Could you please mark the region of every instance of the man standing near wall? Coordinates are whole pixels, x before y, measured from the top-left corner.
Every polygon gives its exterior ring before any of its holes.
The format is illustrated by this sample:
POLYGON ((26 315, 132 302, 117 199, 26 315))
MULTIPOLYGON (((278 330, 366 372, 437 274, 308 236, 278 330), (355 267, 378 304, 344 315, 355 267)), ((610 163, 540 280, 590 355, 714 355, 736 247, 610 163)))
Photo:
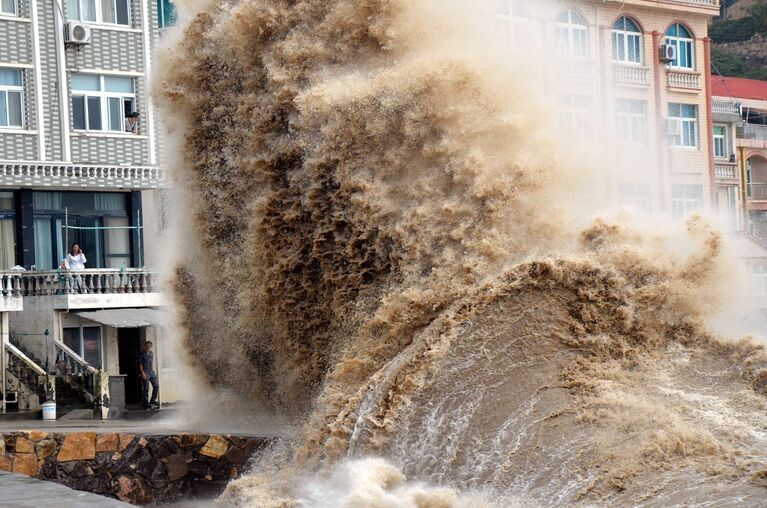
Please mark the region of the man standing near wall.
POLYGON ((139 368, 142 385, 142 400, 144 409, 159 409, 158 397, 159 387, 159 382, 154 370, 153 352, 152 351, 153 343, 148 340, 145 344, 144 350, 139 356, 139 368), (150 382, 152 387, 152 394, 150 400, 149 393, 149 388, 150 382))

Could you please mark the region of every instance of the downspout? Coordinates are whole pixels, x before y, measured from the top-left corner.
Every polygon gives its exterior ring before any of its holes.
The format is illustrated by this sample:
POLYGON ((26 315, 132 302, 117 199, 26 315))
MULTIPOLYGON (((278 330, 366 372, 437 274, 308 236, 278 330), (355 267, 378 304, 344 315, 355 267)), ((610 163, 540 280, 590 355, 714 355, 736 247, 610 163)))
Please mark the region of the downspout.
POLYGON ((658 179, 659 198, 662 212, 666 210, 668 205, 666 201, 665 176, 664 151, 662 146, 664 142, 664 137, 666 130, 664 126, 666 115, 662 112, 661 95, 661 81, 660 48, 660 32, 652 31, 653 43, 653 51, 652 57, 654 72, 654 84, 656 119, 656 132, 658 179))
POLYGON ((70 126, 68 92, 66 69, 64 31, 64 16, 62 7, 58 0, 52 0, 54 7, 54 13, 55 37, 57 53, 57 81, 59 100, 59 107, 62 138, 62 158, 63 162, 71 162, 70 126))
POLYGON ((739 175, 741 200, 742 206, 741 211, 742 223, 745 231, 748 235, 750 232, 750 217, 748 211, 748 194, 746 172, 745 150, 743 146, 738 147, 738 155, 739 175))
POLYGON ((41 68, 40 37, 39 36, 40 28, 37 7, 37 0, 30 0, 29 6, 30 10, 32 38, 33 42, 33 63, 34 67, 35 107, 37 119, 37 129, 38 133, 37 138, 37 159, 40 161, 46 161, 45 124, 45 111, 43 103, 43 98, 41 68))
POLYGON ((148 0, 142 0, 142 21, 143 41, 144 77, 146 92, 147 122, 147 133, 149 141, 149 162, 151 166, 157 164, 156 155, 156 145, 154 123, 154 109, 152 104, 150 88, 152 73, 152 53, 150 33, 150 28, 152 27, 151 8, 148 0))
POLYGON ((713 119, 711 81, 711 40, 708 36, 703 39, 704 45, 704 70, 706 94, 706 98, 707 140, 706 140, 708 152, 709 172, 710 191, 711 209, 715 211, 718 207, 716 201, 716 187, 715 160, 713 142, 713 119))

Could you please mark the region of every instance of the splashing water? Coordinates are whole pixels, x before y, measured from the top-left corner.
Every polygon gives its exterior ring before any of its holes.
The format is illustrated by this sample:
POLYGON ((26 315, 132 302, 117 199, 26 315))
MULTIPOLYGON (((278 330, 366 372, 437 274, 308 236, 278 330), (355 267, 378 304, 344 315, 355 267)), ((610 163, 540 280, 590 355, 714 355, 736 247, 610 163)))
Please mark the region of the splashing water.
POLYGON ((253 473, 231 484, 224 502, 244 506, 446 506, 600 504, 689 505, 761 504, 767 495, 766 360, 762 347, 747 341, 726 342, 711 335, 702 324, 716 305, 731 271, 720 235, 697 215, 684 224, 654 231, 624 215, 588 221, 574 212, 588 196, 576 190, 590 178, 540 118, 542 100, 522 67, 498 66, 493 55, 478 51, 454 24, 466 12, 455 2, 380 0, 245 0, 199 6, 176 46, 162 57, 159 91, 181 148, 175 170, 177 185, 193 212, 179 226, 184 243, 175 280, 187 345, 209 384, 236 390, 262 407, 305 424, 299 435, 276 446, 255 465, 253 473))

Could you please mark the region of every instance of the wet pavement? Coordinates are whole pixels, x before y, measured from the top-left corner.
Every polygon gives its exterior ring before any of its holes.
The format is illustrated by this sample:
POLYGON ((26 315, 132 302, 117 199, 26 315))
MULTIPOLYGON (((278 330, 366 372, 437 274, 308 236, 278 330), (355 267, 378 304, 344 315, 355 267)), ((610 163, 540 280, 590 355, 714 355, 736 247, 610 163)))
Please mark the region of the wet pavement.
POLYGON ((4 508, 37 508, 45 506, 68 508, 128 508, 132 505, 108 498, 85 492, 77 491, 55 483, 35 479, 12 473, 0 472, 0 505, 4 508))

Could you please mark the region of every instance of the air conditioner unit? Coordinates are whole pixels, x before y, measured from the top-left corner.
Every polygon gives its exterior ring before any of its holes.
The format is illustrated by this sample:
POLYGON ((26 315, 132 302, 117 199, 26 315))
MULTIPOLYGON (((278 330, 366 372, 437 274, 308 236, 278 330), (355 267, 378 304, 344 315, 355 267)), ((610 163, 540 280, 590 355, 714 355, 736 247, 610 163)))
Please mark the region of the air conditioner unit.
POLYGON ((91 37, 91 32, 90 27, 78 21, 70 21, 66 23, 64 37, 66 43, 73 44, 82 45, 90 43, 91 37))
POLYGON ((676 137, 682 135, 682 123, 679 119, 673 118, 667 118, 667 135, 670 137, 676 137))
POLYGON ((660 61, 664 63, 671 63, 677 59, 677 46, 675 45, 664 44, 660 46, 660 61))

